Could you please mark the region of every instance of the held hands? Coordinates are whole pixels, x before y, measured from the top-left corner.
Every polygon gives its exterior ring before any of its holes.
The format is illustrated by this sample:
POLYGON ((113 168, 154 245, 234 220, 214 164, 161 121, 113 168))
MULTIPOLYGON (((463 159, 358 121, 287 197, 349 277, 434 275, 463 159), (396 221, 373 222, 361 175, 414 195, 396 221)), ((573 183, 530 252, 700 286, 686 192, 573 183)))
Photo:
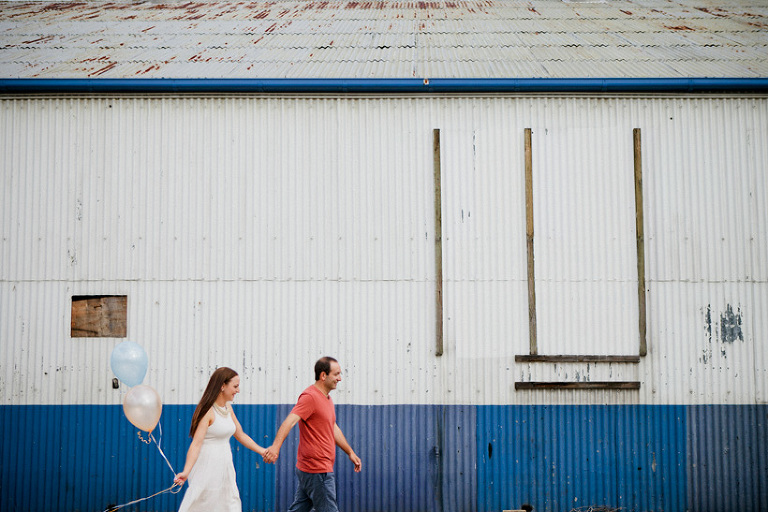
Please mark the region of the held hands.
POLYGON ((280 448, 273 445, 264 450, 263 457, 264 462, 270 464, 275 463, 279 456, 280 448))
MULTIPOLYGON (((267 448, 262 455, 264 462, 270 464, 275 463, 279 456, 280 448, 273 445, 267 448)), ((361 472, 362 468, 362 462, 360 458, 352 451, 349 455, 350 460, 354 465, 354 472, 361 472)))

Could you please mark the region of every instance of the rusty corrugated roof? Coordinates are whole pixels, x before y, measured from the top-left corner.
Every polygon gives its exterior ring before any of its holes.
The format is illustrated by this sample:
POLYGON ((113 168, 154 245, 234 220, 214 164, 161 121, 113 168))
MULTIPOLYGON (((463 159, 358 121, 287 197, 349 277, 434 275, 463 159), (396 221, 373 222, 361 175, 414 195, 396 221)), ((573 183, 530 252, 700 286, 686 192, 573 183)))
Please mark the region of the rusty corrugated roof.
POLYGON ((745 78, 768 77, 768 6, 762 0, 731 0, 726 9, 716 0, 676 0, 565 1, 548 0, 512 1, 490 0, 416 2, 384 1, 276 1, 240 2, 69 2, 0 2, 0 78, 492 78, 551 78, 678 77, 745 78))

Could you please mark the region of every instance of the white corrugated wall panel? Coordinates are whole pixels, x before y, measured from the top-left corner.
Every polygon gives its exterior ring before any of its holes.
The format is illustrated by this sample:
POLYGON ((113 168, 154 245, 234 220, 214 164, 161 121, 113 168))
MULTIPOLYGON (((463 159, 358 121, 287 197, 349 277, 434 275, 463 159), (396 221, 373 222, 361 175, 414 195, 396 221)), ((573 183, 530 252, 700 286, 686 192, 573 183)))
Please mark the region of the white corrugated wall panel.
POLYGON ((290 403, 311 377, 311 362, 324 353, 336 354, 345 368, 338 403, 749 403, 766 401, 768 273, 767 207, 768 107, 765 98, 683 97, 252 97, 4 98, 0 104, 0 162, 2 169, 0 264, 1 395, 4 403, 120 403, 119 391, 112 391, 108 356, 120 339, 69 339, 71 295, 128 294, 128 338, 145 346, 151 359, 148 383, 155 385, 168 403, 193 403, 213 366, 230 364, 242 372, 244 403, 290 403), (649 353, 638 365, 515 363, 515 356, 528 353, 523 129, 532 127, 539 340, 543 354, 635 354, 638 346, 631 129, 642 128, 649 353), (432 129, 441 128, 445 356, 435 357, 432 129), (640 380, 641 391, 514 391, 515 380, 605 380, 640 380))
POLYGON ((637 291, 637 280, 632 129, 624 126, 617 112, 618 105, 586 98, 568 101, 560 100, 561 108, 548 109, 549 116, 535 126, 532 134, 537 317, 539 354, 601 354, 620 355, 637 354, 639 349, 637 291))
POLYGON ((726 101, 716 97, 697 100, 670 99, 658 108, 645 110, 645 123, 657 129, 644 129, 644 171, 646 206, 646 268, 649 281, 649 350, 654 352, 646 377, 659 376, 658 394, 671 403, 706 403, 711 400, 726 403, 765 402, 765 341, 768 334, 765 323, 768 274, 765 257, 768 241, 766 237, 768 182, 765 175, 768 123, 764 102, 753 99, 726 101))

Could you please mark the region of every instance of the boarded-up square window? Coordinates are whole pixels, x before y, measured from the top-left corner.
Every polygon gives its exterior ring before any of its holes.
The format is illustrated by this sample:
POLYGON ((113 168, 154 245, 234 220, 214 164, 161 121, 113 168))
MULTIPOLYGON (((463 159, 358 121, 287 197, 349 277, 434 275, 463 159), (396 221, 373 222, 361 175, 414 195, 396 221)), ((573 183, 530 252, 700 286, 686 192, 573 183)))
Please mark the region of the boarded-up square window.
POLYGON ((122 338, 126 337, 127 315, 127 296, 98 295, 96 296, 73 296, 71 312, 71 337, 115 337, 122 338))

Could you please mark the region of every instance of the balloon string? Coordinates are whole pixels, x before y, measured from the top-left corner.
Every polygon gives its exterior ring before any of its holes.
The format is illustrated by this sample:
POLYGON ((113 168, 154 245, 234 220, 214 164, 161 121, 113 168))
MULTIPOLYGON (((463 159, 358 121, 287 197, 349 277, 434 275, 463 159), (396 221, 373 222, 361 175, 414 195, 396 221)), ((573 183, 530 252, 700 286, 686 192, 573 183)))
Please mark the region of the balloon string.
MULTIPOLYGON (((176 473, 174 469, 166 456, 163 451, 161 447, 159 442, 155 439, 151 432, 150 432, 149 436, 152 441, 154 441, 158 449, 158 450, 172 472, 175 478, 176 473)), ((162 430, 160 434, 160 438, 162 441, 162 430)))
POLYGON ((151 431, 149 433, 148 439, 146 440, 141 436, 141 431, 137 432, 139 439, 143 442, 147 444, 154 442, 157 447, 159 452, 165 461, 175 477, 176 476, 176 472, 161 448, 162 436, 162 427, 159 421, 157 425, 160 432, 159 441, 155 439, 151 431))
POLYGON ((169 492, 173 494, 177 494, 181 489, 183 484, 180 485, 175 483, 172 486, 164 490, 158 492, 150 496, 142 498, 123 504, 110 507, 104 510, 103 512, 113 512, 121 508, 141 502, 149 499, 159 495, 165 493, 169 492), (176 486, 179 489, 173 490, 176 486))
MULTIPOLYGON (((159 440, 155 439, 155 438, 150 430, 147 441, 143 438, 140 430, 137 434, 141 441, 147 444, 154 442, 156 445, 160 454, 166 462, 175 478, 176 473, 170 462, 164 453, 161 447, 162 437, 162 428, 160 423, 158 421, 159 433, 159 440)), ((113 512, 121 508, 141 502, 167 492, 175 494, 181 491, 183 484, 178 484, 174 483, 171 487, 147 497, 136 500, 120 505, 114 506, 105 510, 104 512, 113 512), (174 490, 177 486, 178 488, 174 490)))

